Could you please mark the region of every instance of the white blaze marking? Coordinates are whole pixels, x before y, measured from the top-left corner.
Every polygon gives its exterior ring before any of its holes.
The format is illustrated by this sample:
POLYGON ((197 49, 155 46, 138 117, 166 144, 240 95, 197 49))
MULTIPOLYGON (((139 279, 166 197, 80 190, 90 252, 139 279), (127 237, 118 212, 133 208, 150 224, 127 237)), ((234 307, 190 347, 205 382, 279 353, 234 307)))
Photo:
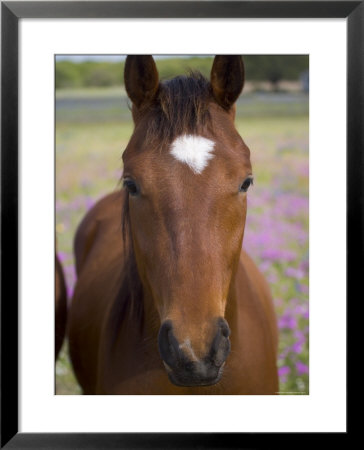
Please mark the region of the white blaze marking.
POLYGON ((171 146, 171 154, 178 160, 188 165, 196 174, 200 174, 208 164, 209 160, 215 156, 212 153, 215 143, 208 139, 200 136, 188 135, 182 135, 174 140, 171 146))
POLYGON ((186 339, 183 343, 179 345, 180 350, 181 349, 183 349, 188 353, 189 353, 192 360, 197 361, 198 359, 194 352, 194 351, 192 348, 190 339, 186 339))

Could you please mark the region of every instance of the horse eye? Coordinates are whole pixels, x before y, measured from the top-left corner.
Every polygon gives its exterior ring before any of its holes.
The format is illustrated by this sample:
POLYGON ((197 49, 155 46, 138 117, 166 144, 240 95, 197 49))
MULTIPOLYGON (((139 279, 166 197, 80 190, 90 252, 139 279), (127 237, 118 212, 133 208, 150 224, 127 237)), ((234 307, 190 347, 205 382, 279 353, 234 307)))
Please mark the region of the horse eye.
POLYGON ((124 179, 123 183, 123 187, 127 190, 130 195, 134 196, 138 194, 139 192, 138 188, 135 182, 131 179, 124 179))
POLYGON ((239 189, 240 192, 247 192, 249 186, 253 184, 253 179, 254 178, 250 177, 243 182, 239 189))

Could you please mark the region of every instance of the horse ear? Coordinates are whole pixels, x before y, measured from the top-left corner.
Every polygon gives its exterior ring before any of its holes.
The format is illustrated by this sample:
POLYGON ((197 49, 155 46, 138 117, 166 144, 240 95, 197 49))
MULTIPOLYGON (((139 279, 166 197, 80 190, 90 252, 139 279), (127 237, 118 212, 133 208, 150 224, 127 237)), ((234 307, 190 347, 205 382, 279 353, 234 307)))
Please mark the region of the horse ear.
POLYGON ((137 108, 143 106, 152 102, 157 93, 159 85, 159 78, 157 69, 153 57, 141 55, 133 56, 129 55, 126 59, 124 71, 124 80, 126 91, 130 99, 137 108))
POLYGON ((223 55, 221 56, 216 56, 214 60, 211 72, 211 84, 213 95, 218 104, 228 111, 239 96, 243 88, 245 76, 244 65, 241 56, 235 55, 223 55))

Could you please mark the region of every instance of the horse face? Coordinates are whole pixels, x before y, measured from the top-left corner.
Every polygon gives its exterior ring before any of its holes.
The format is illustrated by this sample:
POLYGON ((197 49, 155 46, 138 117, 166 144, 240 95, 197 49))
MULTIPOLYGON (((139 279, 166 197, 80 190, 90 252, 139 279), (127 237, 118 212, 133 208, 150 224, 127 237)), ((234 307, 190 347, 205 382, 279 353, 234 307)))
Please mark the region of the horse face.
POLYGON ((202 124, 196 123, 195 129, 175 134, 173 138, 161 141, 148 139, 147 131, 155 113, 153 102, 158 98, 160 87, 155 79, 157 73, 150 60, 143 65, 141 61, 127 60, 125 74, 127 92, 132 100, 135 129, 124 155, 124 184, 129 193, 129 213, 134 252, 140 277, 145 291, 150 298, 161 320, 158 341, 160 354, 172 382, 177 385, 190 386, 215 384, 221 377, 224 364, 230 350, 229 326, 225 318, 229 298, 234 295, 233 282, 240 254, 246 215, 246 193, 252 178, 249 150, 235 129, 233 104, 242 89, 243 72, 239 72, 241 58, 217 57, 214 63, 206 102, 209 120, 202 124), (143 97, 143 91, 136 94, 135 81, 141 73, 151 75, 141 86, 149 94, 143 97))

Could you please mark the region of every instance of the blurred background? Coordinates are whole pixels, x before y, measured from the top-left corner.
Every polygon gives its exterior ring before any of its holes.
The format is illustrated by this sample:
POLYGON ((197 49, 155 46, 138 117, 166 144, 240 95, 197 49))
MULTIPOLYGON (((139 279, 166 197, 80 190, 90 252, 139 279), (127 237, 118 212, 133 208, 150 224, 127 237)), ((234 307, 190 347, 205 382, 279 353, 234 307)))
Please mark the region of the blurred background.
MULTIPOLYGON (((309 131, 309 57, 305 55, 244 55, 246 81, 243 93, 237 103, 236 127, 250 149, 254 176, 254 185, 248 192, 248 214, 243 245, 259 266, 270 284, 277 314, 280 335, 278 362, 281 392, 285 394, 309 394, 309 362, 309 303, 308 299, 309 253, 308 243, 309 131)), ((87 211, 101 197, 121 187, 119 182, 122 171, 121 155, 132 133, 131 115, 123 84, 124 55, 57 55, 55 63, 56 163, 56 228, 58 255, 64 268, 69 298, 71 298, 76 279, 73 254, 73 239, 78 225, 87 211)), ((214 58, 209 56, 155 56, 161 80, 197 70, 208 78, 214 58)), ((56 364, 56 394, 81 394, 80 389, 73 375, 66 341, 56 364)))

